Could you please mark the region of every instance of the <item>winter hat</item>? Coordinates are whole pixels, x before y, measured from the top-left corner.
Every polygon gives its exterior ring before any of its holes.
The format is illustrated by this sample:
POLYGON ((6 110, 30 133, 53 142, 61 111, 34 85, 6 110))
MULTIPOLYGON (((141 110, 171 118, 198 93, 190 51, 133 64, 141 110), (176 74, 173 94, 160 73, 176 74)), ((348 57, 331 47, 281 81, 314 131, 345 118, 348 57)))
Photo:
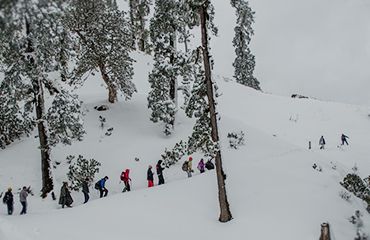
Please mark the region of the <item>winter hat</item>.
POLYGON ((189 160, 190 161, 194 160, 193 159, 190 155, 189 160))
POLYGON ((152 167, 150 164, 149 166, 150 170, 152 167))
POLYGON ((8 191, 12 191, 12 188, 10 187, 9 186, 8 191))

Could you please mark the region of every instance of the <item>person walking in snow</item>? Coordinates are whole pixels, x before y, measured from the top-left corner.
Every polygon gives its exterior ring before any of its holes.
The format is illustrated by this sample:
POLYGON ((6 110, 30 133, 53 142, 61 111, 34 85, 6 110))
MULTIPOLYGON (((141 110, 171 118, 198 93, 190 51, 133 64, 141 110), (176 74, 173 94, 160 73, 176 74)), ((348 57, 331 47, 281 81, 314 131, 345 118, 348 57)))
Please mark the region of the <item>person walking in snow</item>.
POLYGON ((347 140, 349 137, 343 134, 341 136, 341 140, 342 144, 340 145, 344 145, 345 142, 347 146, 348 145, 349 145, 347 141, 347 140))
POLYGON ((192 177, 192 172, 194 172, 192 168, 192 162, 193 158, 190 156, 187 162, 188 166, 187 167, 187 172, 188 178, 192 177))
POLYGON ((126 170, 122 172, 120 178, 124 183, 125 186, 123 190, 121 191, 123 192, 130 191, 130 183, 131 179, 129 178, 129 174, 130 170, 128 169, 126 169, 126 170))
POLYGON ((23 187, 19 194, 20 200, 21 206, 22 204, 22 209, 20 214, 22 215, 27 213, 27 199, 29 191, 26 186, 23 186, 23 187))
POLYGON ((149 188, 154 186, 154 179, 152 170, 152 166, 150 164, 147 171, 147 176, 148 186, 149 188))
POLYGON ((70 191, 68 187, 68 183, 67 182, 63 182, 63 184, 61 188, 60 193, 59 204, 63 206, 62 207, 63 209, 65 206, 69 207, 73 207, 70 205, 74 202, 73 201, 70 191))
POLYGON ((165 183, 164 177, 163 176, 163 172, 164 168, 162 166, 162 160, 159 160, 156 166, 156 170, 158 178, 158 185, 161 185, 165 183))
POLYGON ((12 189, 13 188, 9 187, 7 192, 5 194, 3 199, 3 203, 7 205, 7 209, 8 215, 12 215, 14 210, 14 199, 12 191, 12 189))
POLYGON ((200 172, 200 173, 204 173, 205 171, 205 164, 203 158, 199 161, 197 168, 200 172))
POLYGON ((82 183, 82 192, 84 195, 84 204, 88 202, 89 198, 89 188, 88 184, 89 180, 87 177, 82 183))
POLYGON ((319 140, 320 149, 324 149, 325 144, 326 144, 325 140, 323 136, 321 136, 319 140))
POLYGON ((212 159, 210 159, 206 162, 205 167, 207 170, 211 170, 215 168, 214 164, 212 163, 212 159))
POLYGON ((105 176, 105 177, 98 181, 95 185, 95 189, 99 190, 100 194, 100 198, 105 197, 108 195, 108 191, 105 186, 107 180, 109 179, 108 176, 105 176))

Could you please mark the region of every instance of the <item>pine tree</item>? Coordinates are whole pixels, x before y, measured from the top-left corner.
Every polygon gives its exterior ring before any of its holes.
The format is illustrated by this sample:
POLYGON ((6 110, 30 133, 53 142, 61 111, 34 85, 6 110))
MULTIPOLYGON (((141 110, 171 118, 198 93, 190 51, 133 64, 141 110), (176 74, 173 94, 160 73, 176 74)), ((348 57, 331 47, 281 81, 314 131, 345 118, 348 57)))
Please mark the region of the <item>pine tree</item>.
POLYGON ((179 73, 179 68, 177 64, 178 58, 176 48, 176 33, 178 25, 177 12, 178 6, 175 0, 157 0, 155 3, 155 13, 150 25, 151 40, 152 40, 154 47, 154 64, 153 69, 149 76, 149 81, 151 85, 151 90, 148 97, 148 107, 152 110, 151 119, 154 122, 163 121, 165 125, 164 133, 170 136, 174 125, 176 110, 176 86, 177 76, 179 73))
POLYGON ((87 0, 83 1, 77 0, 73 0, 69 8, 64 22, 66 27, 70 30, 78 43, 79 49, 77 53, 76 68, 73 73, 75 80, 71 80, 73 84, 79 83, 80 79, 86 80, 82 77, 87 73, 99 69, 101 75, 108 89, 108 101, 114 103, 117 99, 117 92, 120 91, 126 99, 130 99, 134 92, 136 92, 136 88, 132 81, 133 71, 132 65, 133 61, 129 54, 131 50, 130 41, 131 43, 131 30, 124 13, 105 0, 87 0))
POLYGON ((186 4, 189 4, 190 8, 198 12, 200 23, 202 45, 198 49, 202 54, 204 76, 201 71, 198 71, 198 81, 194 84, 193 95, 194 100, 190 100, 188 108, 190 108, 197 120, 193 129, 193 133, 189 140, 188 146, 195 146, 195 148, 189 150, 193 151, 197 148, 200 148, 203 152, 207 151, 215 158, 218 188, 219 194, 218 194, 220 209, 221 210, 220 214, 219 221, 224 222, 230 221, 232 217, 230 210, 226 192, 225 180, 226 176, 223 171, 222 164, 221 151, 219 147, 219 140, 216 105, 215 97, 218 97, 215 93, 217 89, 216 85, 212 80, 210 55, 209 50, 209 41, 210 37, 207 31, 211 31, 215 34, 217 33, 217 29, 213 23, 214 15, 214 9, 210 1, 211 0, 188 0, 186 4))
MULTIPOLYGON (((38 137, 40 144, 41 157, 42 185, 41 196, 46 197, 48 193, 53 190, 53 182, 50 165, 51 157, 51 148, 54 143, 58 142, 50 132, 57 132, 58 139, 64 139, 63 142, 69 142, 65 139, 81 139, 82 129, 82 124, 79 117, 68 117, 69 114, 77 115, 81 112, 63 112, 65 118, 69 118, 68 126, 56 130, 51 118, 48 118, 47 111, 57 113, 63 106, 57 104, 53 104, 49 108, 45 106, 45 97, 49 94, 57 99, 59 95, 63 93, 62 87, 56 84, 60 79, 55 79, 51 77, 50 73, 58 69, 59 62, 57 57, 60 52, 61 47, 60 32, 63 28, 61 24, 61 17, 64 13, 58 6, 58 1, 24 0, 18 0, 9 10, 9 14, 3 23, 3 27, 8 34, 2 37, 2 42, 0 45, 0 63, 5 76, 0 85, 1 92, 5 93, 4 100, 0 101, 0 109, 7 109, 7 104, 11 103, 15 110, 8 112, 1 111, 1 119, 20 119, 17 124, 23 124, 20 126, 8 125, 9 133, 20 128, 25 135, 30 132, 35 122, 38 130, 38 137), (31 116, 34 111, 35 116, 31 116), (78 129, 77 133, 73 131, 78 129)), ((64 98, 69 97, 65 93, 64 98)))
POLYGON ((255 57, 252 53, 249 46, 250 45, 251 37, 254 33, 252 26, 254 22, 254 13, 246 0, 231 0, 231 5, 236 9, 237 19, 236 27, 234 28, 235 34, 233 41, 233 45, 235 48, 236 58, 233 64, 234 68, 234 76, 237 82, 244 85, 248 86, 257 90, 261 90, 259 84, 260 84, 256 77, 254 77, 255 61, 255 57))
POLYGON ((136 45, 138 46, 139 50, 148 53, 150 53, 149 35, 149 31, 147 30, 146 25, 147 18, 150 12, 150 7, 152 3, 152 0, 129 0, 130 14, 130 18, 132 30, 132 45, 133 49, 136 49, 136 45))

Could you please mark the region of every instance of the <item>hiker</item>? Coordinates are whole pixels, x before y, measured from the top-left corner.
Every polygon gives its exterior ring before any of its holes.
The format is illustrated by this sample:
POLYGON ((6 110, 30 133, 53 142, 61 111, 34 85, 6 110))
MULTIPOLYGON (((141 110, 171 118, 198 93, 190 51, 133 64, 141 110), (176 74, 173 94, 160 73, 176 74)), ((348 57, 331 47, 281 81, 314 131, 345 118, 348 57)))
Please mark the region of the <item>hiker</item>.
POLYGON ((150 164, 147 171, 147 172, 148 188, 149 186, 149 188, 154 186, 154 179, 152 170, 152 166, 150 164))
POLYGON ((159 160, 156 166, 156 170, 158 178, 158 185, 164 184, 165 183, 163 175, 163 172, 164 168, 162 166, 162 160, 159 160))
POLYGON ((130 191, 130 183, 131 179, 129 178, 129 174, 130 170, 128 169, 127 169, 121 173, 120 179, 124 182, 125 186, 123 190, 121 191, 123 192, 130 191))
POLYGON ((108 179, 109 179, 108 176, 105 176, 105 177, 98 181, 95 185, 95 189, 99 190, 100 194, 100 198, 105 197, 108 195, 108 191, 105 187, 105 184, 108 179))
POLYGON ((67 182, 63 182, 63 184, 61 188, 60 193, 59 204, 63 206, 61 207, 64 208, 64 206, 71 207, 72 207, 71 205, 73 202, 73 200, 70 193, 67 182))
POLYGON ((192 172, 194 172, 192 168, 192 162, 193 158, 190 156, 187 162, 188 166, 187 170, 188 178, 192 177, 192 172))
POLYGON ((23 187, 19 194, 20 200, 21 206, 22 204, 22 209, 20 214, 22 215, 27 213, 27 199, 29 191, 26 186, 23 186, 23 187))
POLYGON ((89 198, 89 185, 88 187, 89 178, 86 178, 82 183, 82 192, 84 195, 84 204, 88 202, 89 198))
POLYGON ((341 140, 342 144, 340 145, 344 145, 345 142, 347 146, 348 145, 349 145, 347 141, 347 137, 348 139, 349 137, 343 134, 341 136, 341 140))
POLYGON ((207 170, 211 170, 214 169, 214 165, 211 160, 211 159, 207 161, 205 165, 205 167, 207 170))
POLYGON ((14 208, 14 200, 13 196, 12 189, 13 188, 9 187, 7 192, 5 194, 3 199, 3 203, 7 205, 7 209, 8 215, 12 215, 14 208))
POLYGON ((325 144, 326 144, 325 140, 323 136, 321 136, 319 141, 320 149, 324 149, 325 144))
POLYGON ((204 173, 205 171, 205 164, 203 158, 199 161, 197 168, 200 172, 200 173, 204 173))

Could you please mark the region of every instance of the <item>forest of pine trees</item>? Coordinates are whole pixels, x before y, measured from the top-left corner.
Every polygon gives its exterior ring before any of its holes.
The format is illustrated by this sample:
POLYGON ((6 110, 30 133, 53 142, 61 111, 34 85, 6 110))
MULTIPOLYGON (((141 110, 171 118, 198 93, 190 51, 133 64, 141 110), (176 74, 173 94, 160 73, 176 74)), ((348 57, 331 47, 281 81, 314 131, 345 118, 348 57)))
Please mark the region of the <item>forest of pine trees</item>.
MULTIPOLYGON (((107 91, 107 100, 111 103, 117 102, 120 96, 128 100, 136 93, 136 87, 132 80, 134 73, 132 52, 137 51, 153 56, 153 67, 147 78, 150 84, 151 89, 147 97, 151 122, 163 124, 164 135, 171 135, 175 130, 176 113, 182 109, 189 118, 195 118, 195 123, 186 145, 186 151, 190 154, 198 151, 209 157, 215 158, 221 212, 220 221, 225 222, 232 219, 227 200, 218 131, 217 87, 212 75, 213 62, 210 52, 210 43, 213 35, 217 35, 217 28, 213 22, 215 11, 210 0, 129 0, 127 12, 118 8, 116 0, 4 0, 0 8, 0 62, 0 71, 4 77, 0 79, 0 147, 5 148, 18 139, 28 137, 36 129, 39 143, 42 177, 41 197, 45 197, 54 190, 51 165, 53 147, 60 143, 69 145, 82 140, 85 133, 83 125, 83 113, 79 96, 69 89, 82 87, 91 73, 98 73, 107 91), (178 93, 182 93, 185 102, 183 106, 178 105, 178 93), (201 35, 201 40, 196 42, 193 34, 201 35)), ((233 43, 236 55, 234 63, 236 82, 260 90, 259 83, 253 74, 255 66, 255 58, 249 47, 253 31, 254 13, 245 0, 230 0, 237 16, 233 43)))

